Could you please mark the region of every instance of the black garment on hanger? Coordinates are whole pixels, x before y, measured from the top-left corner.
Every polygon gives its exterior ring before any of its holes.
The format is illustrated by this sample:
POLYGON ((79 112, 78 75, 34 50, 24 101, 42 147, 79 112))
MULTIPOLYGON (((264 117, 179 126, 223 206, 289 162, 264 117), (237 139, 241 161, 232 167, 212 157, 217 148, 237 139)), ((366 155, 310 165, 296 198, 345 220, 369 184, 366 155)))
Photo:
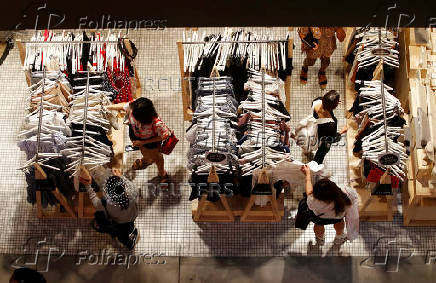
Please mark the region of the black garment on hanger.
POLYGON ((43 169, 47 176, 47 180, 35 180, 35 171, 34 167, 29 168, 26 173, 27 191, 27 201, 32 204, 36 203, 36 191, 41 190, 42 196, 42 205, 44 208, 50 205, 56 205, 58 202, 57 198, 53 195, 51 191, 58 188, 61 193, 69 200, 71 200, 75 190, 69 174, 65 171, 66 169, 66 159, 62 157, 60 158, 52 159, 46 162, 46 164, 61 169, 59 170, 55 170, 45 167, 43 169))
MULTIPOLYGON (((104 128, 97 126, 87 124, 86 127, 86 131, 90 131, 99 133, 97 135, 93 134, 87 133, 87 135, 111 147, 112 147, 113 143, 108 139, 107 134, 104 128)), ((83 134, 84 133, 78 131, 78 130, 82 131, 83 129, 83 124, 71 123, 71 127, 73 131, 72 136, 82 136, 83 134)), ((86 146, 92 147, 92 145, 86 142, 86 146)))
POLYGON ((194 183, 191 186, 192 190, 189 199, 191 201, 195 199, 200 199, 202 194, 207 194, 207 200, 213 202, 220 200, 220 195, 224 194, 228 196, 232 195, 239 190, 235 184, 234 173, 229 171, 224 174, 221 173, 217 174, 219 178, 219 184, 220 188, 209 186, 209 184, 207 181, 208 177, 208 174, 203 175, 199 175, 194 171, 191 177, 191 183, 194 183), (207 184, 208 186, 202 186, 199 188, 198 184, 207 184), (232 186, 227 186, 227 189, 225 189, 225 184, 232 184, 232 186))

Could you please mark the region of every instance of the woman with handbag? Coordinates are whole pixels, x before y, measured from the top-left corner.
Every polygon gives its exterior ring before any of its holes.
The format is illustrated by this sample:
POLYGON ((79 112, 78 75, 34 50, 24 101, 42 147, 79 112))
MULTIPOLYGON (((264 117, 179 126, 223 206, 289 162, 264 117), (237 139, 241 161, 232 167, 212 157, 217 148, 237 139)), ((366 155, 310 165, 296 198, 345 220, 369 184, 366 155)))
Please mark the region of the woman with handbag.
POLYGON ((133 183, 123 176, 119 170, 112 170, 112 174, 106 175, 103 187, 103 198, 99 198, 94 190, 91 186, 92 178, 85 180, 81 178, 80 182, 84 184, 88 193, 90 199, 96 210, 95 217, 96 230, 103 233, 107 233, 116 238, 130 250, 133 250, 139 238, 139 232, 133 223, 138 215, 138 209, 137 204, 139 200, 139 189, 134 186, 133 183))
POLYGON ((328 225, 333 224, 336 231, 336 236, 333 242, 338 245, 344 243, 347 239, 351 241, 357 238, 359 230, 358 195, 354 189, 347 187, 343 189, 339 188, 335 183, 326 178, 318 180, 313 186, 312 183, 311 172, 308 166, 304 165, 301 169, 306 177, 306 183, 307 207, 313 212, 311 220, 314 224, 314 229, 317 245, 323 245, 325 241, 325 232, 324 225, 328 225), (345 225, 347 229, 347 234, 344 233, 345 225))
POLYGON ((321 65, 318 74, 319 85, 321 89, 325 89, 327 85, 327 78, 325 72, 330 63, 330 57, 337 47, 336 44, 336 36, 340 42, 344 41, 346 35, 344 29, 339 27, 303 27, 298 29, 298 33, 302 43, 302 52, 306 53, 306 57, 304 61, 300 76, 300 80, 302 84, 306 84, 308 76, 308 67, 313 66, 318 58, 321 60, 321 65))
POLYGON ((129 128, 129 136, 133 145, 139 148, 143 156, 143 159, 136 159, 131 169, 138 170, 144 169, 155 162, 158 168, 159 180, 160 183, 169 183, 169 177, 164 167, 164 159, 162 153, 169 154, 172 150, 178 141, 173 132, 168 127, 159 117, 151 100, 147 98, 142 97, 127 103, 121 103, 107 106, 107 110, 125 110, 128 118, 129 128))

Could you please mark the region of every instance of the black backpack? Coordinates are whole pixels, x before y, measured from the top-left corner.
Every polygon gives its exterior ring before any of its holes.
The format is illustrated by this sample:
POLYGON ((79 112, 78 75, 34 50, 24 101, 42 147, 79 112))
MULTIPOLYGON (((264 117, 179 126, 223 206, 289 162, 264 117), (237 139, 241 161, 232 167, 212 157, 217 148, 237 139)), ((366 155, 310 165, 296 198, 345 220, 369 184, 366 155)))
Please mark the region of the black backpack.
POLYGON ((303 195, 303 199, 300 200, 295 221, 295 227, 304 230, 306 230, 308 225, 315 216, 314 212, 308 208, 307 201, 307 196, 305 192, 303 195))

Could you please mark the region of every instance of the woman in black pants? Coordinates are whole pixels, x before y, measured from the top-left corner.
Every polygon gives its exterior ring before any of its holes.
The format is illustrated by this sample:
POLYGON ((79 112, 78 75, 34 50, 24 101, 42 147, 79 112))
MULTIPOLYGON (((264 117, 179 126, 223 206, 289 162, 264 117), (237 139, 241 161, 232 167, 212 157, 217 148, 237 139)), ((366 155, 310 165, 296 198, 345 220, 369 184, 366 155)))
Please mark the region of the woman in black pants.
POLYGON ((134 224, 134 222, 138 214, 138 209, 137 204, 139 197, 139 189, 134 186, 132 182, 125 177, 117 170, 113 170, 111 176, 107 177, 104 183, 103 192, 103 198, 101 199, 97 196, 95 191, 91 186, 92 180, 80 181, 85 184, 89 197, 97 211, 104 211, 107 217, 111 219, 115 223, 116 236, 120 242, 130 250, 133 250, 139 237, 138 231, 134 224))
POLYGON ((314 100, 312 106, 313 112, 313 116, 317 119, 318 129, 318 149, 315 155, 314 159, 318 164, 322 164, 326 155, 329 151, 332 144, 339 141, 342 134, 344 134, 347 130, 346 126, 339 132, 337 132, 337 120, 334 115, 333 110, 338 106, 340 102, 340 98, 339 94, 334 90, 327 92, 323 97, 319 97, 314 100))

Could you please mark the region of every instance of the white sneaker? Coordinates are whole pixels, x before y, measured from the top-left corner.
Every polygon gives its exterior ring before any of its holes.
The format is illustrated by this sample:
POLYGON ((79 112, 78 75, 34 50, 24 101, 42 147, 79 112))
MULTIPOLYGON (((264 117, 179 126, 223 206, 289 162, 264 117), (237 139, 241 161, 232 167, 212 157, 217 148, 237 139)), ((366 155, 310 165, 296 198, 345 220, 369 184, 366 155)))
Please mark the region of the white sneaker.
POLYGON ((345 233, 341 234, 343 235, 336 235, 334 241, 333 241, 335 245, 340 245, 346 242, 347 241, 347 237, 345 233))

